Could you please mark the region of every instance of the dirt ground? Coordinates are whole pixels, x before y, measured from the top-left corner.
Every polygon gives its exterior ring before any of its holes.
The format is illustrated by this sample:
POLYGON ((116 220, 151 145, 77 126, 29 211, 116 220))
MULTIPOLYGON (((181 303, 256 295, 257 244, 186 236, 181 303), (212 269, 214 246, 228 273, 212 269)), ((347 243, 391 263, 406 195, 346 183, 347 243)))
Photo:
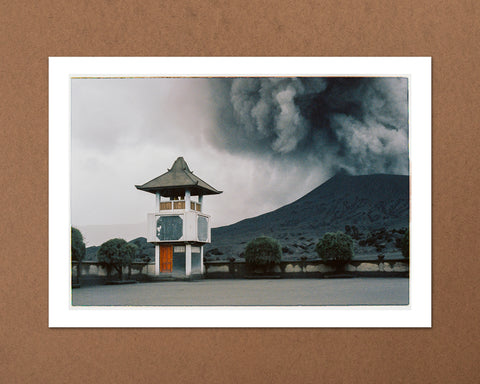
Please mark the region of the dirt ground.
POLYGON ((409 278, 348 278, 346 279, 287 279, 265 280, 204 280, 188 282, 175 281, 113 286, 97 286, 83 287, 72 290, 72 306, 247 306, 299 306, 360 305, 409 305, 409 278))

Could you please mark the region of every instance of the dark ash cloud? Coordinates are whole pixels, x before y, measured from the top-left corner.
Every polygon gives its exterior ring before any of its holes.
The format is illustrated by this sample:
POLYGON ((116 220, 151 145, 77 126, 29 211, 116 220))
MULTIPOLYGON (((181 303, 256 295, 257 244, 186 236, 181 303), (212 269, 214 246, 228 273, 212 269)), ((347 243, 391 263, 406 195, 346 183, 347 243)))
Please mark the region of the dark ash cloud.
POLYGON ((210 86, 216 122, 211 138, 217 146, 235 153, 244 152, 289 161, 293 160, 321 166, 325 172, 332 174, 342 169, 354 174, 381 173, 395 173, 408 174, 408 80, 404 78, 366 78, 354 77, 332 78, 300 78, 239 78, 211 79, 210 86))

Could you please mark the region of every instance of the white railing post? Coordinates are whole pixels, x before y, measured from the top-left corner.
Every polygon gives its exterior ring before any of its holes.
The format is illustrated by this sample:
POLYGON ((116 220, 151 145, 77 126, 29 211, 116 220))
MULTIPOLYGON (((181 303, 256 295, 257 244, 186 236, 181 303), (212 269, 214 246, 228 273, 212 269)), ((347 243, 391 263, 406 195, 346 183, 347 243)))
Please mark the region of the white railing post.
POLYGON ((190 210, 190 206, 191 198, 190 190, 186 190, 185 193, 185 211, 189 211, 190 210))
POLYGON ((160 207, 161 197, 159 192, 156 192, 156 207, 154 211, 156 213, 158 213, 160 211, 160 207))
POLYGON ((192 257, 192 253, 191 244, 186 244, 185 249, 185 273, 187 277, 191 275, 191 269, 192 261, 191 263, 192 257))
POLYGON ((157 277, 160 273, 160 252, 159 245, 157 242, 155 245, 155 274, 157 277))

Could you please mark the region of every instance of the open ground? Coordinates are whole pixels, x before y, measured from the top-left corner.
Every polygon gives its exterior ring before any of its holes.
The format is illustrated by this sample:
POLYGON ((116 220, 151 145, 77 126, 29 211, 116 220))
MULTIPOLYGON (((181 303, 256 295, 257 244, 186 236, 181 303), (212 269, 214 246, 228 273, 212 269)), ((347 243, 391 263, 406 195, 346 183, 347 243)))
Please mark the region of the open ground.
POLYGON ((325 305, 409 305, 409 278, 348 278, 346 279, 293 279, 249 280, 203 280, 188 282, 176 281, 110 286, 90 286, 72 290, 72 305, 77 306, 243 306, 247 305, 262 306, 295 306, 302 305, 306 306, 325 305))

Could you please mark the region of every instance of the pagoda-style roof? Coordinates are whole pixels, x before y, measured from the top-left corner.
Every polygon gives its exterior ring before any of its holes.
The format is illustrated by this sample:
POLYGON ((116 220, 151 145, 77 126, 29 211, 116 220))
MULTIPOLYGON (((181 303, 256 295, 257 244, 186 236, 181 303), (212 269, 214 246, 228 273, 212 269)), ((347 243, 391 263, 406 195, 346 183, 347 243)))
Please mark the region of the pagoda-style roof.
POLYGON ((152 193, 156 193, 158 192, 165 197, 172 197, 184 195, 186 189, 190 190, 191 196, 219 194, 223 192, 217 190, 195 175, 193 173, 189 168, 183 157, 179 157, 167 172, 144 184, 135 186, 137 189, 152 193))

